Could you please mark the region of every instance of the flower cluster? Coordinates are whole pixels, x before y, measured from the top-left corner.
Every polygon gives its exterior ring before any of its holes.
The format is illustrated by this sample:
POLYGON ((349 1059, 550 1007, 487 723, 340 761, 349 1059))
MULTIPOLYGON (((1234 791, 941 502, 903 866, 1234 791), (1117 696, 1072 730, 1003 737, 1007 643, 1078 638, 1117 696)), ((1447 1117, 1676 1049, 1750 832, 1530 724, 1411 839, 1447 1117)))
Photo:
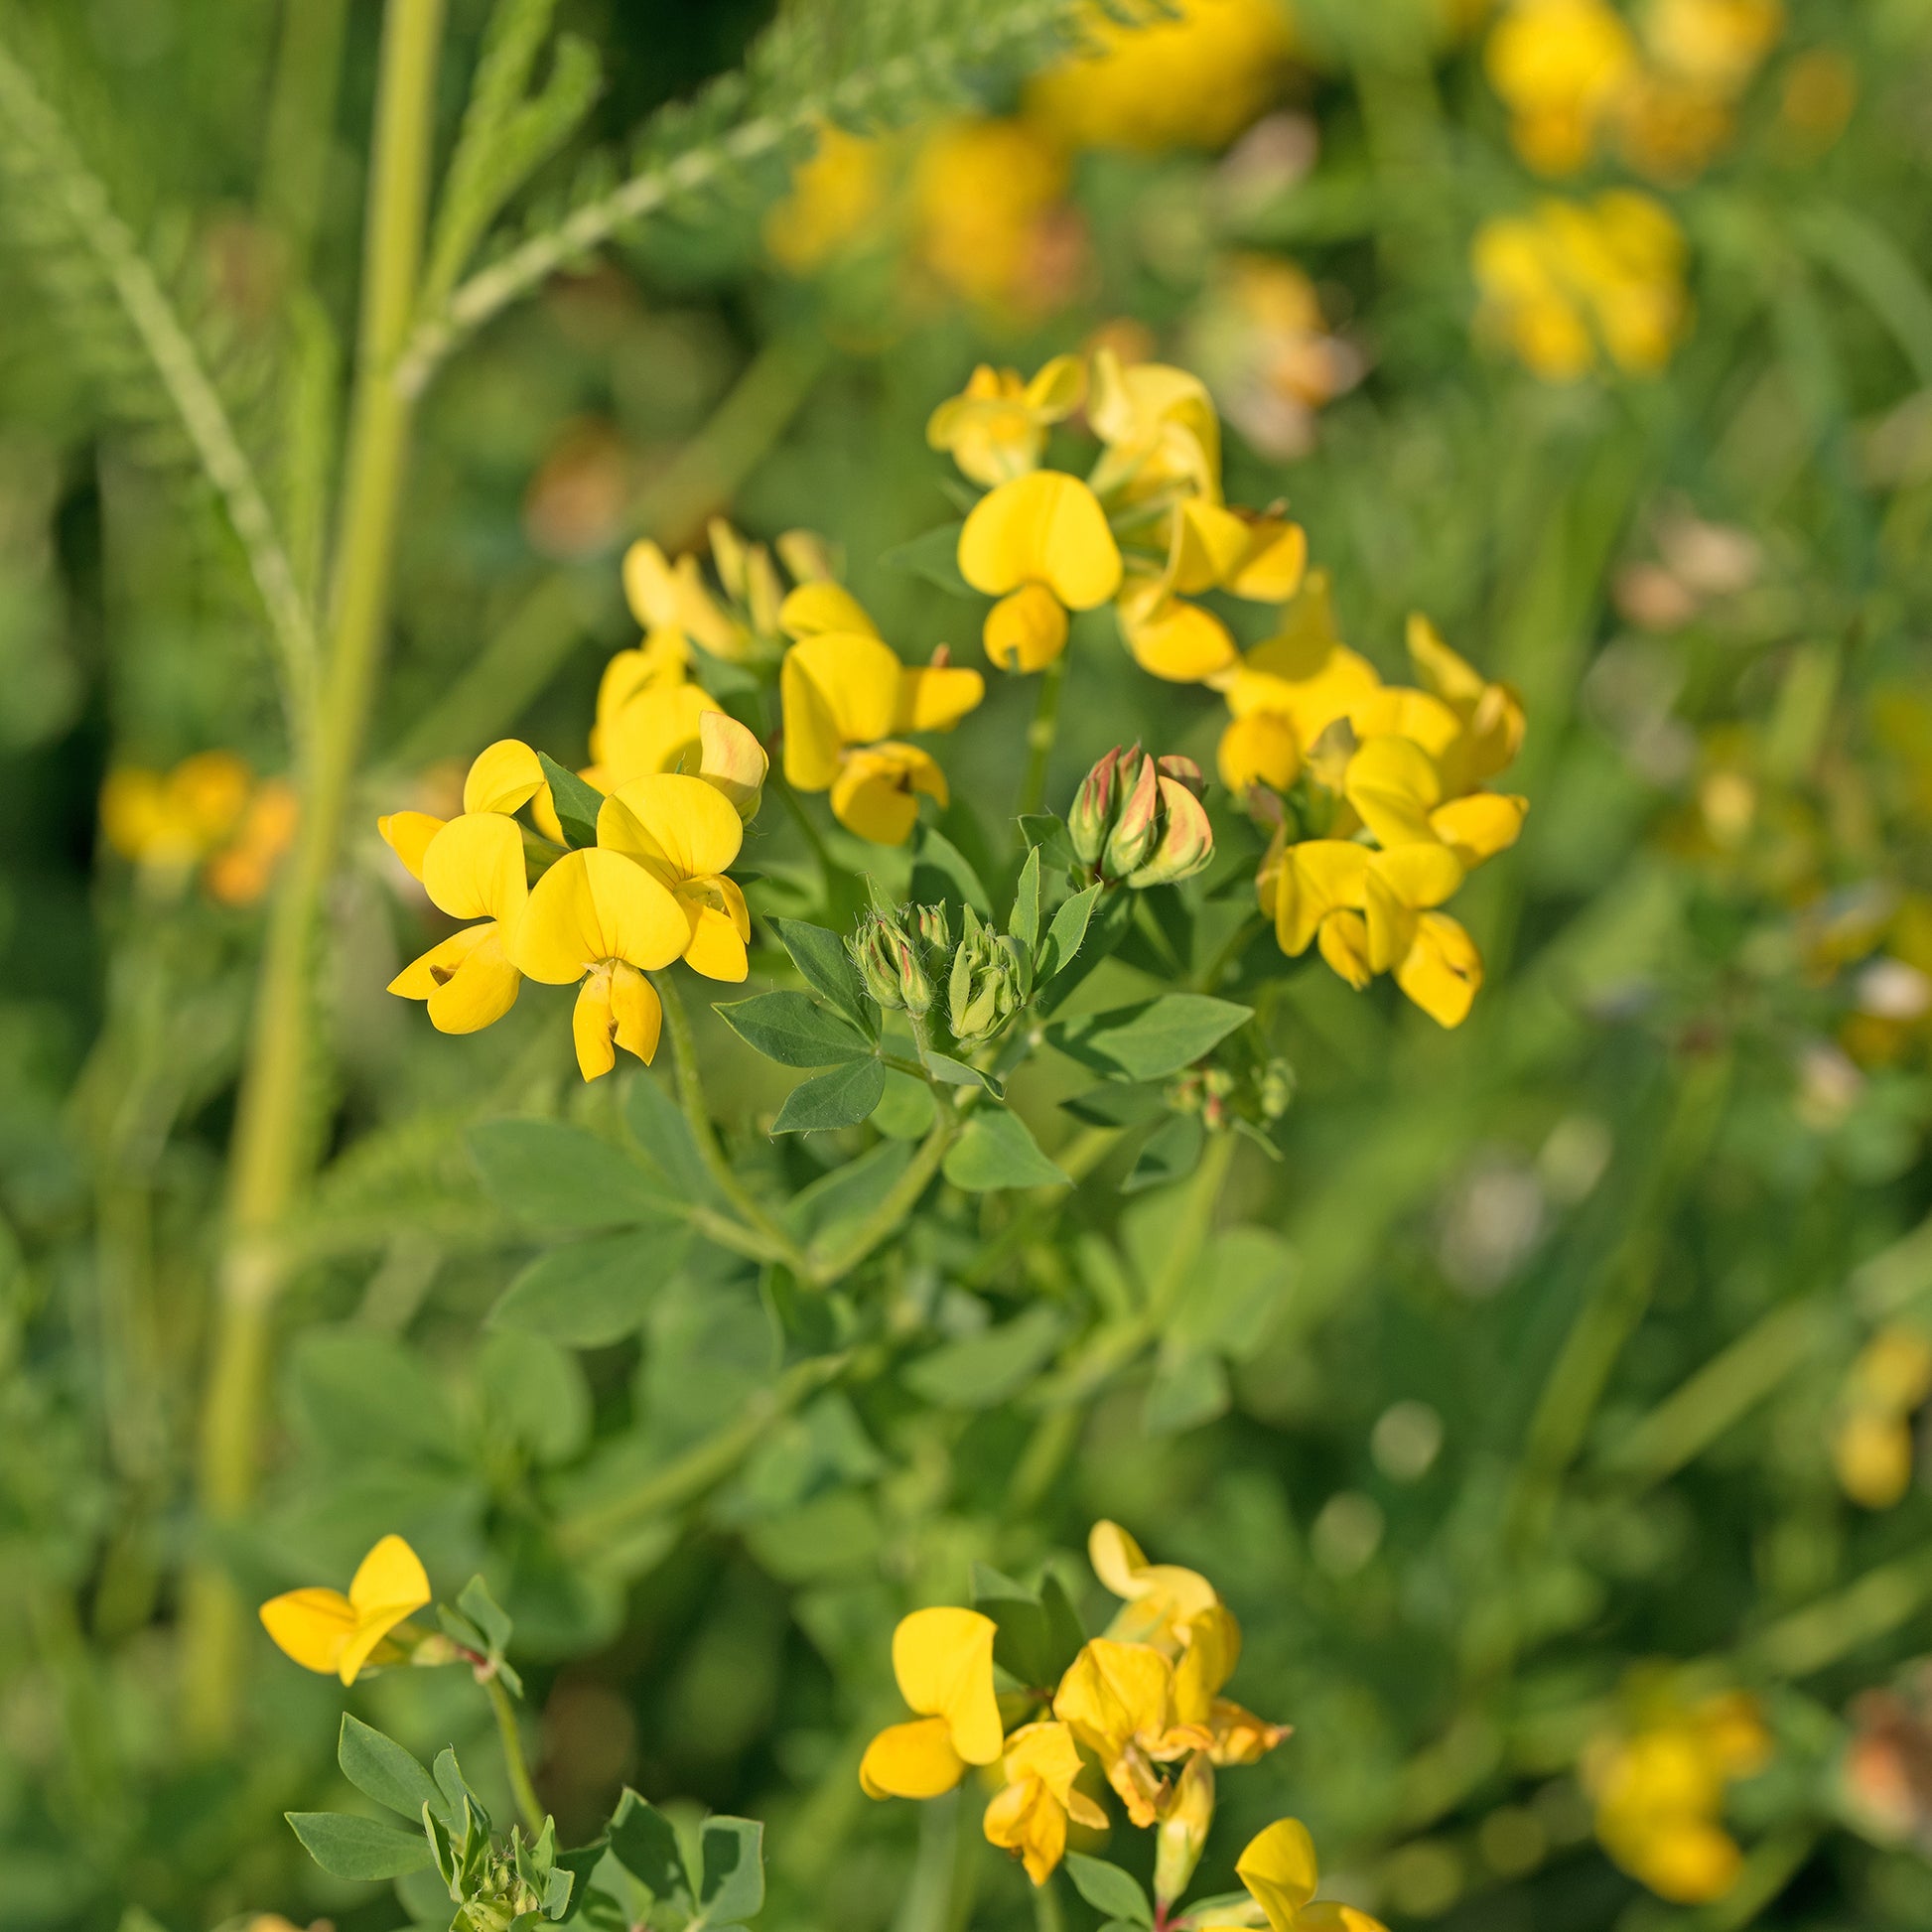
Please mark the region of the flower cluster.
POLYGON ((1465 1018, 1481 979, 1481 958, 1460 923, 1440 910, 1473 868, 1516 842, 1528 801, 1486 787, 1515 758, 1525 729, 1521 704, 1510 687, 1486 679, 1443 641, 1425 618, 1411 619, 1407 645, 1421 688, 1385 685, 1371 663, 1339 641, 1324 574, 1313 573, 1279 634, 1247 652, 1218 684, 1232 713, 1218 749, 1219 776, 1274 833, 1258 879, 1258 895, 1284 952, 1297 957, 1313 942, 1332 969, 1358 990, 1383 971, 1440 1024, 1453 1028, 1465 1018))
POLYGON ((1515 0, 1486 43, 1486 64, 1492 83, 1510 112, 1512 142, 1529 166, 1551 177, 1576 173, 1607 146, 1640 174, 1663 183, 1696 177, 1731 142, 1737 103, 1784 29, 1780 0, 1650 0, 1634 30, 1606 0, 1515 0))
POLYGON ((1509 348, 1533 373, 1549 381, 1573 381, 1604 362, 1631 374, 1654 373, 1665 365, 1689 323, 1690 301, 1685 284, 1686 242, 1677 221, 1659 202, 1635 191, 1612 190, 1586 204, 1546 198, 1526 214, 1493 217, 1481 224, 1472 247, 1472 265, 1479 292, 1476 333, 1509 348))
POLYGON ((175 893, 199 872, 201 887, 215 901, 232 906, 251 905, 263 897, 296 831, 297 805, 293 788, 284 779, 257 779, 244 759, 229 751, 194 754, 166 772, 139 766, 121 766, 110 771, 101 788, 98 810, 102 834, 110 848, 137 867, 143 878, 165 894, 175 893))
MULTIPOLYGON (((1240 1659, 1240 1628, 1206 1578, 1182 1567, 1151 1564, 1126 1531, 1104 1520, 1091 1531, 1089 1557, 1098 1578, 1123 1602, 1104 1635, 1083 1641, 1051 1685, 1021 1682, 995 1662, 1001 1626, 980 1611, 942 1606, 916 1611, 899 1622, 892 1645, 895 1675, 914 1719, 883 1730, 868 1747, 859 1773, 872 1797, 935 1798, 958 1785, 969 1767, 985 1767, 1000 1785, 985 1810, 985 1837, 1021 1860, 1035 1884, 1043 1884, 1066 1854, 1070 1829, 1103 1830, 1108 1819, 1098 1794, 1108 1787, 1135 1828, 1157 1831, 1156 1887, 1162 1919, 1192 1876, 1212 1819, 1216 1769, 1256 1762, 1289 1733, 1220 1695, 1240 1659)), ((1314 1890, 1314 1859, 1301 1826, 1284 1820, 1244 1853, 1240 1874, 1278 1932, 1298 1923, 1314 1890)))
POLYGON ((988 487, 960 527, 956 565, 968 585, 997 600, 985 621, 982 639, 993 662, 1016 673, 1043 669, 1066 647, 1069 614, 1113 605, 1127 646, 1143 669, 1169 681, 1197 682, 1231 666, 1238 652, 1227 623, 1196 598, 1213 591, 1256 602, 1280 604, 1295 595, 1306 566, 1306 533, 1277 512, 1234 509, 1223 501, 1219 422, 1208 389, 1192 372, 1153 361, 1128 365, 1104 345, 1090 359, 1059 356, 1026 383, 1015 372, 978 369, 964 392, 940 405, 928 423, 928 443, 949 452, 965 477, 988 487), (1084 406, 1084 422, 1102 447, 1086 478, 1042 466, 1048 429, 1084 406))
POLYGON ((1693 1904, 1722 1896, 1734 1883, 1741 1862, 1740 1848, 1721 1824, 1725 1785, 1759 1771, 1770 1757, 1770 1740, 1753 1700, 1742 1693, 1726 1693, 1688 1704, 1660 1686, 1630 1727, 1596 1739, 1581 1765, 1584 1783, 1594 1803, 1596 1835, 1611 1859, 1664 1899, 1693 1904))
POLYGON ((1913 1417, 1932 1394, 1932 1341, 1917 1329, 1895 1324, 1881 1329, 1861 1352, 1847 1377, 1832 1446, 1833 1461, 1842 1487, 1852 1499, 1868 1509, 1886 1509, 1901 1501, 1910 1485, 1915 1459, 1913 1417))

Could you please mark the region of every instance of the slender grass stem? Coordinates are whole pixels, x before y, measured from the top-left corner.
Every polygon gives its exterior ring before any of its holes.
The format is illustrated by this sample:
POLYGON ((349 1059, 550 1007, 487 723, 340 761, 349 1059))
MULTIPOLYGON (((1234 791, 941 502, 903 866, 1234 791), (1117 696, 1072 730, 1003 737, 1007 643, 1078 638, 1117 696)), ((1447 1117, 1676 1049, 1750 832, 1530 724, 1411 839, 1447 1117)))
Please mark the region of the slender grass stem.
POLYGON ((482 1680, 495 1719, 507 1779, 522 1822, 532 1839, 541 1834, 546 1814, 534 1787, 521 1737, 514 1704, 506 1688, 493 1670, 482 1680))
MULTIPOLYGON (((259 977, 231 1155, 227 1241, 218 1276, 212 1351, 202 1411, 198 1495, 205 1518, 216 1531, 243 1516, 254 1494, 274 1304, 282 1282, 272 1234, 297 1192, 309 1154, 318 1045, 313 983, 324 899, 339 863, 347 800, 363 742, 381 654, 410 413, 409 403, 390 376, 414 308, 430 171, 435 87, 444 17, 443 0, 389 0, 383 27, 366 229, 358 366, 320 708, 312 746, 300 768, 301 829, 289 871, 275 901, 259 977)), ((241 1615, 232 1583, 208 1553, 187 1579, 185 1697, 190 1733, 208 1746, 229 1740, 237 1718, 241 1615)))
POLYGON ((1035 717, 1028 730, 1029 760, 1019 797, 1017 810, 1022 817, 1038 812, 1044 800, 1051 759, 1056 741, 1060 708, 1068 667, 1068 651, 1064 651, 1042 670, 1035 717))
POLYGON ((958 1129, 957 1117, 944 1101, 939 1102, 939 1115, 907 1169, 878 1205, 831 1254, 818 1260, 809 1277, 817 1286, 831 1286, 853 1271, 900 1227, 940 1167, 958 1129))

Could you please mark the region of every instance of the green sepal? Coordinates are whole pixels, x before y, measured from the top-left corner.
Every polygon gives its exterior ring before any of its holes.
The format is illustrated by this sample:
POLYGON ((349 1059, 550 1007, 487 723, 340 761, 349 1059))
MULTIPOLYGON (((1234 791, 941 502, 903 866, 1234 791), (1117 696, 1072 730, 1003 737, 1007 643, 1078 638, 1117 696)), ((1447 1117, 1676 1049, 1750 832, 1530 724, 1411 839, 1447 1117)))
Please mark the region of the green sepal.
POLYGON ((605 795, 540 751, 538 758, 549 786, 558 821, 568 845, 578 849, 595 846, 597 842, 597 819, 605 795))

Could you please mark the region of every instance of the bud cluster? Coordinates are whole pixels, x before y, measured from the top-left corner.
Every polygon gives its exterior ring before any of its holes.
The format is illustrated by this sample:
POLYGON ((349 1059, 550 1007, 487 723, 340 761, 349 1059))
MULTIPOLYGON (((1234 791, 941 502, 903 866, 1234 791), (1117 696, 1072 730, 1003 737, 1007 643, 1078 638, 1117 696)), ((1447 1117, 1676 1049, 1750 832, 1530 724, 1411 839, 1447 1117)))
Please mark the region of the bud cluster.
POLYGON ((1068 833, 1078 859, 1097 879, 1138 889, 1175 883, 1203 870, 1213 855, 1213 833, 1200 799, 1203 775, 1192 759, 1173 755, 1157 758, 1136 746, 1108 751, 1083 779, 1067 819, 1068 833))
POLYGON ((944 907, 912 906, 896 913, 869 909, 846 945, 869 995, 885 1010, 902 1010, 915 1020, 922 1019, 934 1002, 935 990, 927 968, 928 958, 937 955, 941 960, 951 941, 944 907), (916 938, 906 931, 904 921, 910 919, 916 938))
POLYGON ((1002 1030, 1024 1004, 1028 989, 1027 961, 1018 941, 1010 935, 997 933, 968 905, 964 911, 964 932, 952 959, 948 985, 948 1026, 956 1041, 972 1045, 990 1038, 1002 1030))

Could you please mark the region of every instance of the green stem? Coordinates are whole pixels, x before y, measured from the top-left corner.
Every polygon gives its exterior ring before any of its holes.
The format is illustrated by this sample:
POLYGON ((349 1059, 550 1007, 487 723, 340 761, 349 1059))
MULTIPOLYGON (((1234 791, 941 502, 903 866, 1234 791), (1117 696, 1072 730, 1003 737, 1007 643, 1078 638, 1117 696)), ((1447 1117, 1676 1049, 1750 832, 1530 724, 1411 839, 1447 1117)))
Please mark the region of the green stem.
POLYGON ((292 277, 305 282, 329 171, 329 151, 336 111, 347 7, 346 0, 285 0, 273 77, 258 202, 262 217, 280 232, 287 247, 292 277))
POLYGON ((1238 961, 1264 922, 1258 914, 1251 914, 1240 923, 1219 950, 1208 966, 1196 979, 1195 990, 1208 994, 1215 993, 1231 967, 1238 961))
MULTIPOLYGON (((330 643, 313 746, 300 770, 301 828, 289 871, 275 902, 261 966, 232 1146, 227 1242, 219 1273, 211 1358, 202 1412, 199 1494, 204 1517, 217 1529, 242 1517, 253 1498, 270 1343, 270 1314, 282 1281, 271 1238, 298 1189, 310 1150, 316 1051, 313 981, 323 902, 339 861, 349 790, 362 747, 383 637, 411 408, 390 376, 413 311, 429 183, 436 75, 444 0, 389 0, 383 28, 366 229, 358 366, 333 594, 330 643)), ((208 1553, 187 1580, 185 1692, 190 1730, 204 1743, 222 1743, 231 1737, 238 1709, 241 1614, 231 1581, 208 1553)))
POLYGON ((907 1169, 877 1206, 831 1254, 818 1258, 808 1277, 816 1286, 827 1287, 846 1277, 900 1227, 937 1172, 958 1129, 958 1120, 944 1100, 939 1101, 939 1115, 907 1169))
POLYGON ((1065 1932, 1064 1914, 1053 1876, 1049 1873, 1045 1881, 1033 1888, 1033 1901, 1035 1932, 1065 1932))
POLYGON ((546 1814, 532 1781, 519 1730, 514 1704, 501 1680, 493 1671, 481 1679, 489 1700, 496 1723, 507 1779, 520 1816, 529 1835, 534 1839, 542 1833, 546 1814))
POLYGON ((1068 652, 1064 649, 1042 672, 1035 717, 1028 729, 1029 761, 1019 798, 1018 813, 1023 816, 1038 813, 1044 800, 1049 766, 1056 740, 1059 712, 1068 666, 1068 652))
POLYGON ((822 835, 792 788, 775 768, 767 779, 767 787, 775 792, 801 831, 820 869, 822 894, 829 896, 834 866, 822 835))
POLYGON ((765 1244, 769 1258, 777 1260, 802 1279, 810 1279, 812 1268, 802 1249, 739 1180, 719 1144, 705 1098, 694 1039, 682 998, 670 973, 654 976, 673 1052, 680 1101, 688 1127, 708 1173, 748 1227, 765 1244))

